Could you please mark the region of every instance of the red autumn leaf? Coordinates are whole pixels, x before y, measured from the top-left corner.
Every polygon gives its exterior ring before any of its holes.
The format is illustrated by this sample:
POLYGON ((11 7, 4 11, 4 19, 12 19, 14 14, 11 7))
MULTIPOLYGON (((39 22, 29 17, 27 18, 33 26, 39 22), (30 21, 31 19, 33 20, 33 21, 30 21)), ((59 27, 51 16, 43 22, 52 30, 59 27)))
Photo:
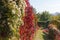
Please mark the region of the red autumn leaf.
POLYGON ((21 40, 33 40, 34 32, 35 30, 34 25, 34 21, 32 20, 34 20, 33 7, 31 6, 30 5, 28 1, 29 0, 25 0, 27 7, 26 5, 25 12, 25 16, 23 18, 24 25, 20 26, 20 32, 21 40))

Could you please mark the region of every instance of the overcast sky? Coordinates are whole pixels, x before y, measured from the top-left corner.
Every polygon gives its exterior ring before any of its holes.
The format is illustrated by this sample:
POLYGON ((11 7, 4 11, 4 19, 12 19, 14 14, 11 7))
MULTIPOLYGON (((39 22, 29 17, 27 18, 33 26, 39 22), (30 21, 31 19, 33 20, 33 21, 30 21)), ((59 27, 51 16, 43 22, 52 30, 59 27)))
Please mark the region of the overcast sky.
POLYGON ((32 6, 38 11, 36 12, 40 12, 45 11, 45 10, 50 12, 51 13, 60 12, 60 0, 31 0, 29 1, 32 6))

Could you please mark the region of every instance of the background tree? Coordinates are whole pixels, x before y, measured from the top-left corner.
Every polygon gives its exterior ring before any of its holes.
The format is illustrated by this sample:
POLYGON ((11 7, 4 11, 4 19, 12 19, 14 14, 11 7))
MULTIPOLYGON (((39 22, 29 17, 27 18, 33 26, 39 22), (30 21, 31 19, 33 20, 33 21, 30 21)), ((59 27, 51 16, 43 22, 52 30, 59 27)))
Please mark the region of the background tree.
POLYGON ((41 13, 37 13, 36 16, 37 14, 38 24, 39 24, 43 27, 46 28, 48 24, 51 19, 51 13, 50 15, 48 11, 44 11, 41 13))
POLYGON ((58 13, 57 15, 58 17, 59 22, 60 20, 60 13, 58 13))
POLYGON ((40 21, 40 18, 41 14, 39 13, 36 14, 38 22, 40 21))
POLYGON ((42 12, 40 17, 40 21, 48 21, 50 19, 50 15, 48 11, 43 11, 45 12, 42 12))

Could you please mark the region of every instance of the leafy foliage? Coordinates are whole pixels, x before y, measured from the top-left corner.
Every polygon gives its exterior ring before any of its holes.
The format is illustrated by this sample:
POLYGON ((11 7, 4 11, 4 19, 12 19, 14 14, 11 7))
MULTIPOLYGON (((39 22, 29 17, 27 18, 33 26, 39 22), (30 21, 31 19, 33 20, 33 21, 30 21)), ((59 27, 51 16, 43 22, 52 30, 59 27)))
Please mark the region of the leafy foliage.
POLYGON ((34 16, 33 11, 33 7, 31 7, 28 1, 29 0, 24 0, 26 1, 26 5, 27 5, 25 9, 25 17, 24 15, 23 20, 24 24, 20 27, 20 34, 21 40, 33 40, 34 32, 35 28, 34 27, 34 16))
MULTIPOLYGON (((20 4, 19 2, 24 2, 20 0, 18 1, 18 0, 14 1, 16 0, 0 0, 0 37, 2 37, 6 38, 7 36, 7 38, 13 36, 19 36, 19 32, 18 34, 19 30, 18 32, 19 29, 18 29, 22 22, 21 17, 21 15, 23 11, 23 6, 22 7, 22 9, 19 5, 19 4, 22 5, 24 4, 20 4), (21 8, 22 10, 22 11, 20 10, 21 8), (18 2, 18 4, 16 3, 18 2)), ((3 39, 2 38, 2 40, 3 40, 3 39)))
POLYGON ((50 19, 50 15, 49 12, 45 11, 44 13, 43 11, 40 17, 40 20, 43 21, 48 21, 50 19))

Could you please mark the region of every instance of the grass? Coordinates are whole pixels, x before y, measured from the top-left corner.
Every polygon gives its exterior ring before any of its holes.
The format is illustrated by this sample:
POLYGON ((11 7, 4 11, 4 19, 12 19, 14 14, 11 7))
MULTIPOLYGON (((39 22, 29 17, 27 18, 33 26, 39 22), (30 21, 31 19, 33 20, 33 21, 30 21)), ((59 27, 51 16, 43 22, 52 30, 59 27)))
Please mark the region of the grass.
POLYGON ((41 29, 38 29, 36 32, 34 39, 35 40, 44 40, 43 35, 44 35, 41 29))

